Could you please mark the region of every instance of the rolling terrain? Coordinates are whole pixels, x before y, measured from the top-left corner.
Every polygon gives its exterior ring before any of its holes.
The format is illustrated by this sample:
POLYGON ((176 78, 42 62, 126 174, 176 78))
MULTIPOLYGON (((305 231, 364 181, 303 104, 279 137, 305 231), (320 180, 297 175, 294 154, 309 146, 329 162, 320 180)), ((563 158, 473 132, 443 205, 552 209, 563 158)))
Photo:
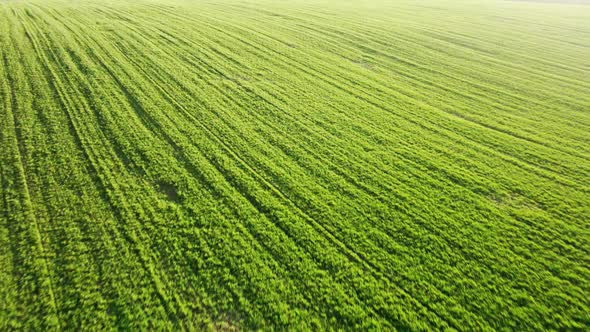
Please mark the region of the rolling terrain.
POLYGON ((305 330, 581 330, 590 327, 590 5, 515 1, 288 1, 252 0, 192 1, 0 0, 0 299, 0 330, 305 330))

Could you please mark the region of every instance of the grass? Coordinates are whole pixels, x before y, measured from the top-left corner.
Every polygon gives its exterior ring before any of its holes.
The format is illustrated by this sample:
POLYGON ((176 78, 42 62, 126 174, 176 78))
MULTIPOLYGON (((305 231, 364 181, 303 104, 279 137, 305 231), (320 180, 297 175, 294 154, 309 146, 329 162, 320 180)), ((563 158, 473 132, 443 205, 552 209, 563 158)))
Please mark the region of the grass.
POLYGON ((0 2, 0 299, 0 330, 250 330, 254 329, 299 330, 586 330, 590 324, 590 7, 573 3, 514 1, 429 1, 421 2, 349 1, 111 1, 25 0, 0 2))

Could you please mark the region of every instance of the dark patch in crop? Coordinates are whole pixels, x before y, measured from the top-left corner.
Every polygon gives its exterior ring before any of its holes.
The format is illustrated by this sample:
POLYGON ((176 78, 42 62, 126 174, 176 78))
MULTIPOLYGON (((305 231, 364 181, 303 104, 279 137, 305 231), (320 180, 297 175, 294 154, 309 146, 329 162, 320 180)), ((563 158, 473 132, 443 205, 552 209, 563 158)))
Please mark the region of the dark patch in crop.
POLYGON ((166 182, 162 181, 158 183, 158 187, 161 192, 166 195, 168 199, 174 202, 178 202, 181 201, 181 196, 179 195, 177 187, 173 184, 166 182))

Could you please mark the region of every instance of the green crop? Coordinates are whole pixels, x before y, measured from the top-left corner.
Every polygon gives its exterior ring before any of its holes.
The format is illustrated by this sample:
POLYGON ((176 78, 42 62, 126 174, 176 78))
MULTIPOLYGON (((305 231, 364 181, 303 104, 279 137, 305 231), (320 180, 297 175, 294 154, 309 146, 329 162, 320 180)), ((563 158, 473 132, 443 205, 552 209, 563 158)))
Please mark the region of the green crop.
POLYGON ((233 0, 211 1, 149 0, 0 0, 0 331, 85 330, 311 330, 517 330, 586 330, 590 328, 590 6, 561 2, 509 1, 321 1, 233 0))

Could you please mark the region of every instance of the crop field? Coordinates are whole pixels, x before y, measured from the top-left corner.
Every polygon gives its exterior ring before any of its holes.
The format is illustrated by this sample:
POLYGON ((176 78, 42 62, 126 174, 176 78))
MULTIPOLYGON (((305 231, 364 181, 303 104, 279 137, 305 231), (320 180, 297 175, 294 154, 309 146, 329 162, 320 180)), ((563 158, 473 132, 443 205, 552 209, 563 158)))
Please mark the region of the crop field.
POLYGON ((590 7, 579 1, 443 1, 229 0, 215 1, 143 0, 0 0, 0 331, 83 330, 400 330, 525 331, 590 329, 590 7))

